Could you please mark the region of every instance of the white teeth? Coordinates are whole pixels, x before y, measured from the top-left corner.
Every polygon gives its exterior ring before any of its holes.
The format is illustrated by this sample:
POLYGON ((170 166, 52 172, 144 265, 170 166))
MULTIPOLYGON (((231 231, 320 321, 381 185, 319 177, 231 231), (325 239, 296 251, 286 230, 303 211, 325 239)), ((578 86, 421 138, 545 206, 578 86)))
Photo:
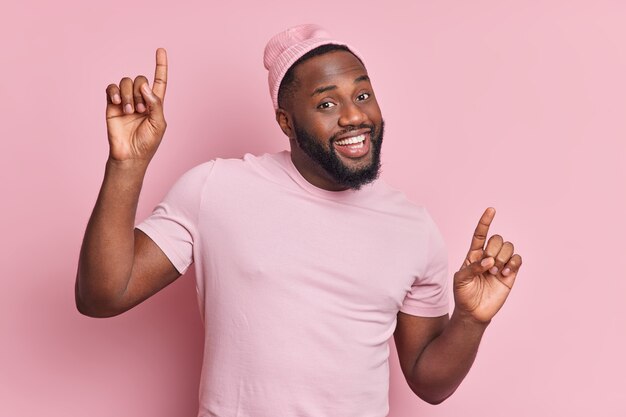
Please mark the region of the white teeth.
POLYGON ((364 134, 361 135, 345 139, 335 142, 338 145, 347 145, 362 142, 366 139, 364 134))

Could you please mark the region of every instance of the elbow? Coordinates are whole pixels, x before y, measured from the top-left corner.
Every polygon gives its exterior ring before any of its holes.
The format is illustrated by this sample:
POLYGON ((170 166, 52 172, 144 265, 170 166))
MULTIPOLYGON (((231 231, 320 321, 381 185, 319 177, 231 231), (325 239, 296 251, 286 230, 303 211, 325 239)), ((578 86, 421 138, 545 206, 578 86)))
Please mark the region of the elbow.
POLYGON ((410 383, 409 385, 414 394, 422 400, 431 405, 438 405, 442 403, 450 397, 454 392, 445 392, 436 390, 431 387, 417 386, 410 383))
POLYGON ((83 300, 76 296, 75 304, 78 312, 82 315, 93 318, 107 318, 116 316, 122 313, 124 311, 121 311, 101 306, 96 303, 90 303, 83 300))
POLYGON ((76 304, 77 311, 82 315, 93 318, 104 318, 111 317, 114 315, 109 314, 105 311, 100 309, 94 308, 86 303, 77 301, 76 304))
POLYGON ((438 405, 444 402, 449 396, 447 397, 431 397, 423 395, 418 395, 419 398, 431 405, 438 405))
POLYGON ((97 318, 102 317, 99 315, 91 309, 84 303, 77 300, 76 301, 76 308, 79 313, 84 316, 95 318, 97 318))
POLYGON ((81 294, 77 280, 75 288, 75 305, 78 312, 82 315, 94 318, 107 318, 116 316, 127 310, 124 309, 116 308, 115 305, 106 299, 93 299, 93 297, 87 297, 83 294, 81 294))

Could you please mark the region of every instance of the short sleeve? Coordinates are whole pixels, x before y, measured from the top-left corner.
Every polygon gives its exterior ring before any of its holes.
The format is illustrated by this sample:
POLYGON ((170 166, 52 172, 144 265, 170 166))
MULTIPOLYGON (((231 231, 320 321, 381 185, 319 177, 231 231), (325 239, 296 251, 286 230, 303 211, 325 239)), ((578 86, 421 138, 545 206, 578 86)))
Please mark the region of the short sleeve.
POLYGON ((188 171, 179 178, 168 192, 164 198, 155 208, 150 216, 136 226, 153 240, 170 260, 178 272, 183 274, 193 262, 193 250, 194 238, 197 234, 197 228, 199 212, 202 201, 204 188, 215 161, 210 161, 195 167, 188 171))
POLYGON ((417 316, 428 317, 438 317, 449 313, 450 303, 450 290, 448 272, 448 251, 442 236, 432 219, 430 222, 431 226, 428 240, 427 257, 426 265, 422 276, 416 278, 400 309, 404 313, 417 316))

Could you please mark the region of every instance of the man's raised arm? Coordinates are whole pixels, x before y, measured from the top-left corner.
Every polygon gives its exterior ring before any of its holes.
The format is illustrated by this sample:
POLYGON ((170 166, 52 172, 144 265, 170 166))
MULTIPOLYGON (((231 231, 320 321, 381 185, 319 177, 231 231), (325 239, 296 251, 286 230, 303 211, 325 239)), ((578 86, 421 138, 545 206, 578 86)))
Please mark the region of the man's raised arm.
POLYGON ((144 176, 148 166, 160 143, 166 128, 163 110, 167 79, 167 56, 164 48, 156 51, 156 67, 152 90, 145 76, 138 76, 133 80, 125 76, 118 85, 110 84, 106 90, 106 122, 110 150, 103 181, 95 206, 87 226, 81 249, 75 287, 76 306, 81 313, 93 317, 108 317, 122 313, 149 297, 173 281, 180 275, 159 247, 141 231, 134 229, 136 210, 144 176))
POLYGON ((399 312, 397 325, 394 336, 403 373, 411 389, 422 399, 432 404, 438 404, 450 396, 458 387, 470 369, 475 359, 481 339, 486 328, 506 300, 513 286, 522 262, 521 256, 514 253, 514 245, 510 242, 504 242, 500 235, 492 235, 485 248, 489 227, 495 215, 495 209, 489 207, 483 214, 475 230, 469 251, 460 269, 454 274, 454 287, 455 309, 450 319, 446 316, 435 318, 416 317, 399 312))

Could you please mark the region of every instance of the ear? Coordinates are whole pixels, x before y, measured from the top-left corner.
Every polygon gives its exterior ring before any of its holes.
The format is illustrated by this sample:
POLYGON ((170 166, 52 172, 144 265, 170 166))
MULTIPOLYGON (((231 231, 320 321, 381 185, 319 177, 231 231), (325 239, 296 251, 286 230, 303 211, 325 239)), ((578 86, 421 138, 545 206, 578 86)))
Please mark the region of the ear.
POLYGON ((283 109, 280 108, 276 110, 276 120, 284 133, 289 139, 294 139, 294 131, 289 113, 283 109))

